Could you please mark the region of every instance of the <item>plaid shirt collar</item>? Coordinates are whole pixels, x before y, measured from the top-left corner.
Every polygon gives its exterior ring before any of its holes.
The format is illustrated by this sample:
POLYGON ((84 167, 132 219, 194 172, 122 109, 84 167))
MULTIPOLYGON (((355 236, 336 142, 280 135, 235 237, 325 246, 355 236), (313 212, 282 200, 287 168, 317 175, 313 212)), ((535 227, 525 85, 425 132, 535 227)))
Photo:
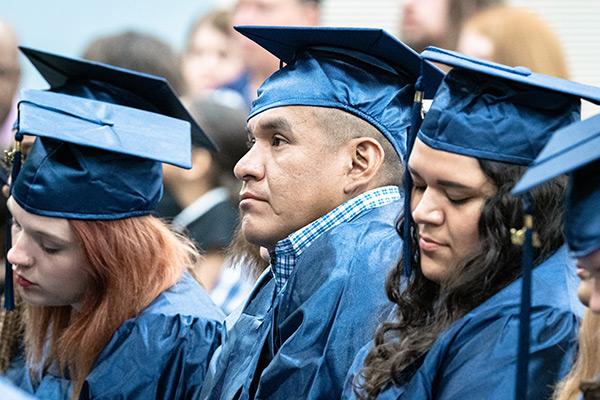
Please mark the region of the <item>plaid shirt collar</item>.
POLYGON ((366 211, 383 206, 401 199, 399 188, 395 186, 386 186, 371 190, 347 201, 323 216, 302 228, 277 243, 274 250, 270 254, 272 262, 271 268, 275 281, 277 291, 281 290, 291 275, 296 264, 297 259, 308 246, 322 234, 342 223, 350 221, 366 211))

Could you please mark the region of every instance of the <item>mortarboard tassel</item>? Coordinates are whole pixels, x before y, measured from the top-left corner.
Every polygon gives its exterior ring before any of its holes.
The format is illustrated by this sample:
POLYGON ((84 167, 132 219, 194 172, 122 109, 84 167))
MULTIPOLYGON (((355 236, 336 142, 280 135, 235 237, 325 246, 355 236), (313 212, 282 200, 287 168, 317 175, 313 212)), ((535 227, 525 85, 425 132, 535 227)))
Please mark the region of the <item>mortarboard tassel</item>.
MULTIPOLYGON (((5 283, 4 296, 5 294, 4 308, 9 311, 15 309, 14 294, 14 287, 12 265, 8 260, 6 254, 12 245, 11 230, 11 223, 7 223, 6 231, 5 252, 5 283)), ((22 158, 22 148, 21 144, 23 137, 17 130, 15 137, 15 143, 12 151, 5 154, 8 161, 12 164, 11 175, 11 183, 15 181, 20 171, 22 158)), ((10 221, 12 217, 11 215, 8 221, 10 221)))
POLYGON ((404 178, 404 197, 403 230, 402 234, 403 242, 403 274, 408 280, 411 274, 412 246, 412 227, 411 204, 412 179, 408 169, 408 159, 411 152, 419 129, 423 120, 422 105, 424 95, 422 78, 423 74, 421 64, 421 75, 417 80, 415 84, 415 93, 413 106, 411 112, 411 126, 408 131, 407 140, 405 165, 404 178))
POLYGON ((523 400, 527 399, 528 385, 528 380, 530 340, 530 327, 532 272, 534 256, 534 247, 539 247, 539 239, 533 230, 532 201, 528 193, 523 199, 524 222, 522 230, 511 229, 513 244, 522 245, 522 285, 521 300, 519 320, 519 336, 517 360, 516 386, 515 399, 519 400, 523 400))

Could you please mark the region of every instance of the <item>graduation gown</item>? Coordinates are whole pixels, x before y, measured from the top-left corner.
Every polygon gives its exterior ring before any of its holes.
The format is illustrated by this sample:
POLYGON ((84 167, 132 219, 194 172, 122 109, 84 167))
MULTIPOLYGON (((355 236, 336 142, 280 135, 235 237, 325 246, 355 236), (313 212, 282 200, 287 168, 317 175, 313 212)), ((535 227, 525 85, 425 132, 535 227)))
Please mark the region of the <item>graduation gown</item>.
MULTIPOLYGON (((518 279, 457 321, 437 339, 409 382, 402 386, 389 387, 379 395, 377 399, 438 399, 513 399, 515 394, 521 279, 518 279)), ((532 285, 531 337, 528 394, 529 399, 549 399, 555 384, 568 373, 573 363, 577 347, 579 321, 583 312, 583 307, 577 298, 578 281, 573 263, 564 246, 533 271, 532 285)), ((356 399, 350 383, 362 366, 370 345, 367 346, 358 355, 349 373, 343 395, 343 399, 356 399)))
POLYGON ((395 225, 402 208, 402 199, 384 206, 367 211, 351 221, 338 225, 317 238, 300 256, 293 272, 283 289, 277 294, 271 272, 264 274, 257 283, 248 301, 211 367, 201 395, 202 399, 319 399, 340 398, 345 376, 357 351, 371 340, 376 327, 389 313, 391 307, 384 290, 384 283, 388 272, 399 260, 402 247, 395 225))
MULTIPOLYGON (((108 399, 196 399, 201 389, 209 360, 221 341, 223 315, 200 286, 189 274, 185 273, 178 283, 162 293, 137 317, 127 320, 116 332, 101 353, 85 381, 80 398, 97 400, 108 399)), ((22 384, 22 388, 42 399, 69 399, 70 381, 47 372, 35 386, 28 376, 22 384)))

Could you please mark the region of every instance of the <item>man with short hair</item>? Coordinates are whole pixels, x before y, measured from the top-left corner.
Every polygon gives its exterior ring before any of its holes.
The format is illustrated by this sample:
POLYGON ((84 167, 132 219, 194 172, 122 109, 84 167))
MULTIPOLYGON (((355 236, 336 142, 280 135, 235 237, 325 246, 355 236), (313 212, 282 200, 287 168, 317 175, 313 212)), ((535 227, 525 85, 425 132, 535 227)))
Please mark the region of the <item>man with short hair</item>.
POLYGON ((470 16, 491 6, 503 4, 506 0, 403 0, 402 9, 402 16, 400 30, 400 36, 405 43, 420 53, 428 46, 435 46, 453 50, 456 49, 459 34, 463 24, 470 16))
MULTIPOLYGON (((237 0, 233 10, 232 25, 267 25, 290 26, 317 26, 320 22, 320 8, 321 0, 237 0)), ((239 93, 249 106, 251 102, 256 96, 256 91, 260 84, 278 68, 278 61, 274 56, 252 41, 240 35, 236 35, 240 45, 245 71, 240 77, 222 87, 226 89, 230 89, 239 93)))
MULTIPOLYGON (((391 306, 384 293, 384 282, 388 270, 399 261, 402 243, 395 226, 402 214, 402 194, 400 190, 406 146, 406 135, 412 121, 411 111, 420 64, 419 56, 383 31, 376 29, 253 27, 239 27, 239 31, 256 41, 287 64, 264 82, 250 113, 247 126, 251 148, 235 167, 235 175, 244 182, 240 195, 241 229, 248 241, 268 249, 271 265, 259 279, 220 352, 212 361, 202 394, 202 399, 339 399, 347 371, 357 351, 372 338, 376 327, 389 314, 391 306)), ((432 72, 434 83, 442 78, 427 64, 424 69, 432 72)), ((428 87, 431 95, 436 84, 428 87)))

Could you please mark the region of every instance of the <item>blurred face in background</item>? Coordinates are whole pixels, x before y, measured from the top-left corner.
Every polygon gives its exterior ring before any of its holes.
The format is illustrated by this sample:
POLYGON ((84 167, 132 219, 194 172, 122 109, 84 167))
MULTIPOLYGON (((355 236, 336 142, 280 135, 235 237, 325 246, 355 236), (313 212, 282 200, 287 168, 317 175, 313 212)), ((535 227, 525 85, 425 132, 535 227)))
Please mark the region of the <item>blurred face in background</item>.
POLYGON ((421 51, 429 45, 438 45, 444 41, 444 38, 448 30, 449 0, 404 0, 400 31, 402 40, 417 51, 421 51))
MULTIPOLYGON (((232 19, 233 25, 267 25, 314 26, 319 23, 319 7, 315 2, 299 0, 238 0, 235 5, 232 19)), ((263 72, 270 71, 275 71, 278 66, 278 60, 273 56, 257 44, 241 35, 236 35, 239 37, 244 61, 249 69, 263 72)))
POLYGON ((196 96, 216 88, 234 79, 241 73, 243 66, 238 40, 234 37, 233 30, 229 35, 207 23, 199 27, 192 36, 187 49, 182 59, 182 72, 187 88, 187 93, 192 96, 196 96))
POLYGON ((19 84, 20 74, 18 59, 17 41, 16 37, 10 28, 0 20, 0 123, 4 122, 10 111, 13 105, 14 98, 19 84))
POLYGON ((473 57, 489 60, 494 60, 494 44, 490 38, 473 29, 465 29, 460 33, 457 49, 460 52, 473 57))

